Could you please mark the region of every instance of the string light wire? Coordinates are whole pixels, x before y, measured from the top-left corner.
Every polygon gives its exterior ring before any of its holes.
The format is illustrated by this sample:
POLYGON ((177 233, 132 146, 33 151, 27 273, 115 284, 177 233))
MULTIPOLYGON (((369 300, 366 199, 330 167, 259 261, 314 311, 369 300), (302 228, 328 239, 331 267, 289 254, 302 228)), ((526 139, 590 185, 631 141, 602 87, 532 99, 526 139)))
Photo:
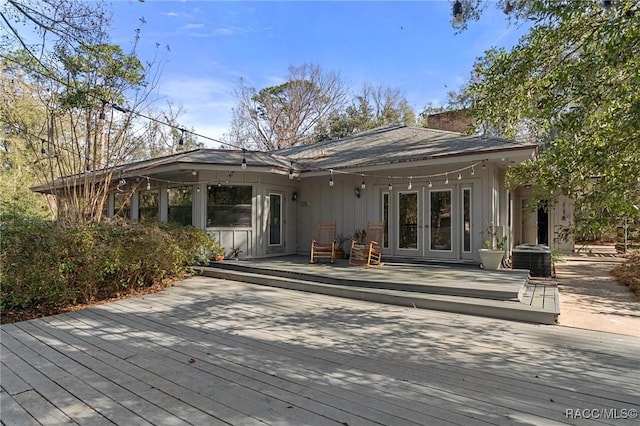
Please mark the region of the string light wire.
MULTIPOLYGON (((186 139, 187 134, 226 146, 238 150, 242 150, 243 154, 242 168, 246 168, 246 148, 208 136, 186 128, 166 122, 146 114, 142 112, 133 110, 119 105, 114 102, 110 102, 90 93, 83 93, 89 97, 102 103, 103 106, 109 106, 120 113, 129 114, 175 129, 181 133, 179 145, 183 145, 186 139)), ((471 175, 475 175, 475 166, 481 164, 483 169, 486 169, 485 160, 481 160, 471 165, 458 169, 445 172, 411 177, 416 180, 425 179, 429 179, 430 183, 432 178, 445 176, 445 183, 448 183, 448 173, 458 173, 461 179, 460 173, 467 170, 471 170, 471 175)), ((25 68, 29 71, 46 77, 66 87, 75 89, 75 87, 55 77, 43 73, 25 66, 21 63, 6 55, 0 55, 1 58, 11 61, 25 68)), ((360 175, 363 179, 361 187, 366 188, 364 177, 377 178, 383 178, 385 177, 371 174, 355 173, 343 170, 320 168, 320 170, 329 171, 331 174, 360 175)), ((164 180, 158 180, 162 182, 178 184, 193 184, 193 182, 184 182, 164 180)), ((404 176, 386 176, 390 180, 389 185, 392 188, 391 181, 395 179, 404 179, 404 176)), ((42 141, 41 153, 45 153, 44 143, 51 144, 51 142, 38 137, 42 141)), ((61 149, 65 149, 74 154, 78 153, 54 143, 54 147, 61 149)), ((265 154, 275 159, 271 153, 265 151, 265 154)), ((140 177, 154 179, 148 176, 138 176, 140 177)), ((333 176, 331 176, 330 183, 333 183, 333 176)), ((85 157, 85 161, 90 161, 91 159, 85 157)))

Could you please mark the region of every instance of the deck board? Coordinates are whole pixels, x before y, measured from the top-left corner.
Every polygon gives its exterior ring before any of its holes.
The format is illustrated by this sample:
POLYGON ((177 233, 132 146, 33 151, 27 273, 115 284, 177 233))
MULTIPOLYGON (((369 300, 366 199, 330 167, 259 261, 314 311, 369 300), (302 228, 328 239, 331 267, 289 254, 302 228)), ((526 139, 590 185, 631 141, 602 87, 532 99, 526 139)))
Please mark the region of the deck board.
MULTIPOLYGON (((577 371, 581 369, 587 369, 594 358, 604 358, 607 363, 607 367, 608 380, 621 381, 623 384, 631 386, 635 384, 637 389, 637 379, 626 368, 614 372, 616 361, 619 356, 613 356, 607 353, 607 348, 605 345, 602 350, 594 349, 590 342, 586 342, 581 348, 584 354, 578 358, 570 360, 567 366, 567 373, 571 373, 572 369, 577 371), (616 373, 615 375, 608 373, 616 373)), ((517 362, 522 357, 525 366, 534 366, 528 356, 531 351, 531 341, 526 339, 527 335, 522 334, 521 348, 514 347, 509 358, 509 362, 517 362)), ((495 352, 495 345, 499 344, 502 337, 501 332, 492 337, 486 333, 483 337, 474 341, 474 351, 480 353, 490 351, 495 352)), ((289 338, 297 339, 302 338, 296 334, 301 334, 296 328, 285 331, 289 338)), ((273 334, 278 330, 271 321, 262 326, 263 329, 268 329, 268 332, 273 334)), ((467 326, 477 320, 474 317, 460 316, 466 322, 467 326)), ((314 336, 314 331, 306 330, 302 333, 307 338, 314 336)), ((296 309, 305 308, 298 299, 295 303, 296 309)), ((453 336, 449 335, 448 338, 460 340, 459 343, 468 342, 463 339, 456 339, 460 336, 453 336)), ((369 343, 366 341, 358 341, 357 344, 361 348, 369 343)), ((455 350, 456 346, 451 345, 451 340, 449 340, 448 348, 450 352, 455 350)), ((538 342, 542 347, 538 350, 546 351, 545 341, 538 342)), ((619 341, 625 338, 622 336, 616 336, 611 341, 619 341)), ((174 309, 175 305, 165 305, 161 310, 167 310, 169 306, 174 309)), ((244 309, 236 303, 233 309, 244 309)), ((508 323, 510 326, 517 327, 518 323, 508 323)), ((562 352, 558 356, 559 361, 563 359, 562 352)), ((595 333, 606 337, 607 333, 595 333)), ((592 374, 597 376, 598 372, 595 369, 592 374)), ((563 329, 571 334, 572 329, 563 329)), ((547 330, 557 330, 558 328, 552 327, 547 330)), ((631 350, 628 355, 632 355, 635 351, 631 350)), ((464 352, 455 354, 460 357, 464 352)), ((256 319, 255 315, 251 315, 251 319, 256 319)), ((497 321, 497 325, 505 322, 497 321)), ((544 371, 540 371, 540 375, 544 375, 544 371)), ((183 302, 177 301, 178 305, 183 302)), ((446 337, 443 333, 441 338, 446 337)), ((554 333, 548 335, 552 337, 554 333)), ((317 338, 322 339, 321 335, 317 338)), ((145 309, 151 309, 150 306, 145 309)))
MULTIPOLYGON (((566 402, 574 402, 587 401, 596 404, 597 398, 590 400, 588 394, 583 393, 570 399, 566 402)), ((475 391, 481 390, 486 386, 492 386, 486 382, 486 377, 482 376, 478 378, 478 382, 475 391)), ((546 402, 548 395, 547 389, 545 388, 537 392, 537 398, 541 401, 546 402)), ((598 389, 598 391, 604 395, 610 395, 612 391, 616 391, 617 387, 611 387, 607 389, 598 389)), ((465 379, 473 378, 473 371, 467 371, 461 376, 460 381, 465 379)), ((521 381, 519 384, 518 392, 523 392, 522 387, 526 388, 527 384, 521 381)), ((499 389, 503 386, 505 381, 495 383, 494 388, 499 389)), ((544 373, 540 373, 538 378, 533 381, 538 382, 544 379, 544 373)), ((259 336, 261 340, 273 340, 272 338, 259 336)), ((203 337, 195 335, 192 337, 196 340, 203 337)), ((449 370, 446 375, 450 377, 453 373, 449 370)), ((256 336, 256 332, 252 330, 252 337, 256 336)), ((269 334, 273 334, 274 330, 270 329, 269 334)), ((433 374, 437 374, 439 369, 436 369, 433 374)), ((622 376, 625 372, 619 372, 622 376)), ((568 394, 574 394, 571 390, 568 394)), ((537 386, 535 383, 531 386, 537 386)), ((588 364, 583 367, 587 368, 588 364)), ((374 365, 371 370, 375 369, 374 365)), ((532 395, 525 395, 528 397, 532 395)), ((439 365, 438 368, 442 368, 439 365)), ((433 378, 433 375, 429 377, 433 378)))
MULTIPOLYGON (((231 357, 225 353, 218 353, 214 348, 208 347, 203 348, 198 345, 181 344, 184 352, 180 356, 173 353, 162 353, 167 357, 173 357, 178 361, 188 356, 197 356, 198 362, 215 357, 215 366, 221 366, 232 371, 222 375, 239 374, 263 384, 267 381, 276 386, 290 392, 297 392, 301 389, 305 389, 305 396, 317 398, 338 409, 356 410, 359 416, 365 417, 373 415, 369 419, 379 421, 384 418, 385 414, 371 407, 371 399, 350 391, 333 388, 328 393, 326 385, 315 387, 307 382, 304 386, 295 381, 278 378, 279 370, 259 371, 263 364, 263 360, 258 358, 255 362, 247 363, 247 354, 242 357, 231 357), (345 401, 351 401, 351 405, 345 407, 345 401), (336 398, 333 394, 337 392, 340 396, 336 398)), ((395 418, 386 420, 383 424, 403 424, 402 419, 415 421, 420 420, 425 421, 425 413, 412 413, 407 411, 409 404, 399 407, 395 407, 381 399, 374 405, 385 404, 387 410, 392 410, 395 418)), ((269 359, 276 359, 285 366, 293 359, 289 350, 289 356, 281 360, 277 358, 284 356, 285 352, 272 347, 262 348, 258 353, 266 352, 269 359)), ((216 339, 210 333, 207 338, 216 341, 216 347, 235 348, 243 345, 238 339, 226 340, 220 337, 216 339)), ((305 383, 305 378, 311 375, 316 380, 320 380, 324 374, 323 370, 314 371, 306 370, 297 376, 305 383)), ((189 333, 188 326, 178 331, 187 338, 191 335, 193 341, 201 341, 205 336, 195 333, 189 333)), ((447 420, 451 422, 456 416, 444 410, 440 410, 441 420, 447 420)), ((471 424, 471 418, 460 418, 460 424, 471 424)), ((316 357, 309 360, 314 364, 319 364, 321 358, 316 357)), ((240 382, 246 382, 241 378, 236 376, 228 379, 240 382)), ((434 423, 438 418, 432 418, 429 423, 434 423)), ((431 409, 437 411, 438 405, 434 405, 431 409)), ((117 321, 117 315, 112 318, 117 321)))
POLYGON ((640 409, 640 374, 637 367, 640 338, 553 326, 545 326, 400 307, 195 276, 164 292, 28 322, 2 325, 2 423, 26 424, 74 421, 79 423, 154 424, 375 424, 409 425, 414 424, 626 424, 619 419, 566 419, 565 409, 640 409))

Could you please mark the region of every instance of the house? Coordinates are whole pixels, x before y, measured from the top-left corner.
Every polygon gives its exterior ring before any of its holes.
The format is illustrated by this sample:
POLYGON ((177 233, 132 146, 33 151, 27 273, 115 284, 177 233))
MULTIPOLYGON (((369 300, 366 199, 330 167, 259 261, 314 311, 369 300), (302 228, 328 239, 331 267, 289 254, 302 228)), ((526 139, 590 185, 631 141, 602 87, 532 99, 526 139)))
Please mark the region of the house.
MULTIPOLYGON (((261 258, 280 255, 308 253, 318 222, 336 222, 338 232, 349 235, 365 227, 368 221, 385 222, 384 255, 407 258, 479 263, 478 250, 488 236, 482 233, 490 224, 502 235, 509 235, 510 244, 548 242, 561 219, 567 220, 568 212, 527 210, 527 188, 508 191, 504 181, 507 169, 537 155, 538 145, 494 138, 486 138, 433 129, 397 126, 375 129, 343 139, 299 146, 272 152, 256 152, 236 150, 200 149, 123 165, 117 168, 118 176, 126 181, 132 191, 116 191, 109 196, 108 216, 121 214, 135 221, 151 217, 191 225, 205 230, 228 250, 234 248, 241 250, 241 258, 261 258)), ((51 183, 33 189, 42 192, 50 192, 51 183)))

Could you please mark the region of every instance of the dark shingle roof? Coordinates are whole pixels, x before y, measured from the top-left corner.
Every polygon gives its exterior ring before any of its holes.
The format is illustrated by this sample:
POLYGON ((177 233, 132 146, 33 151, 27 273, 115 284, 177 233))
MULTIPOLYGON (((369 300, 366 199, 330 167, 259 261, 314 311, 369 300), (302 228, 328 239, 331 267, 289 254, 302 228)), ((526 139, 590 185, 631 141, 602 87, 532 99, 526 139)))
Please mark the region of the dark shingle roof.
MULTIPOLYGON (((290 160, 272 153, 262 152, 231 150, 209 149, 197 149, 195 150, 178 153, 156 158, 128 163, 108 169, 96 170, 92 172, 94 177, 100 179, 111 171, 115 177, 121 176, 126 177, 153 173, 164 167, 171 169, 181 169, 200 165, 241 166, 243 158, 246 158, 247 165, 251 167, 276 168, 287 170, 290 166, 290 160)), ((37 192, 47 192, 54 188, 64 185, 64 181, 82 182, 84 174, 57 179, 53 181, 34 186, 30 189, 37 192)))
POLYGON ((449 156, 518 149, 535 149, 535 144, 522 143, 496 138, 487 138, 433 129, 402 126, 395 126, 376 129, 338 140, 327 141, 275 151, 275 154, 288 158, 296 162, 296 166, 309 170, 374 166, 412 161, 425 160, 449 156))
POLYGON ((278 155, 266 152, 248 151, 231 150, 211 149, 203 148, 186 152, 122 165, 115 170, 121 170, 125 173, 140 170, 155 168, 166 165, 178 164, 193 165, 199 164, 220 165, 240 165, 244 156, 249 166, 289 168, 290 161, 278 155))
MULTIPOLYGON (((276 168, 288 170, 294 162, 294 168, 301 172, 318 170, 341 169, 357 167, 369 167, 440 158, 451 156, 505 151, 510 150, 536 150, 536 144, 521 143, 497 138, 486 138, 433 129, 399 126, 375 129, 342 139, 298 146, 277 151, 269 152, 211 149, 198 149, 157 158, 124 164, 113 169, 115 176, 132 176, 156 172, 162 169, 181 169, 200 165, 239 166, 245 157, 249 166, 270 170, 276 168)), ((62 178, 55 181, 33 187, 34 191, 43 192, 62 184, 62 178)), ((106 171, 96 170, 94 176, 99 177, 106 171)))

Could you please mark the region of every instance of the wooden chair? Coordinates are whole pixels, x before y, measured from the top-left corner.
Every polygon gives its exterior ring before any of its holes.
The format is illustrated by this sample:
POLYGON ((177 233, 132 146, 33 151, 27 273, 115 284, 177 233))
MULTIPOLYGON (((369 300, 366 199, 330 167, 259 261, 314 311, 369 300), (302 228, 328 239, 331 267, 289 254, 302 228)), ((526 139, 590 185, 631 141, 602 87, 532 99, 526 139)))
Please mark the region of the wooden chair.
POLYGON ((366 264, 369 267, 380 267, 384 264, 381 260, 382 254, 382 243, 384 235, 384 222, 368 222, 364 244, 360 244, 358 241, 352 240, 350 255, 349 260, 349 264, 353 266, 366 264))
POLYGON ((317 230, 317 238, 312 240, 311 247, 311 256, 310 263, 315 263, 316 260, 321 259, 329 259, 332 264, 335 260, 335 254, 336 242, 335 238, 336 232, 336 225, 334 221, 333 223, 319 223, 317 230))

